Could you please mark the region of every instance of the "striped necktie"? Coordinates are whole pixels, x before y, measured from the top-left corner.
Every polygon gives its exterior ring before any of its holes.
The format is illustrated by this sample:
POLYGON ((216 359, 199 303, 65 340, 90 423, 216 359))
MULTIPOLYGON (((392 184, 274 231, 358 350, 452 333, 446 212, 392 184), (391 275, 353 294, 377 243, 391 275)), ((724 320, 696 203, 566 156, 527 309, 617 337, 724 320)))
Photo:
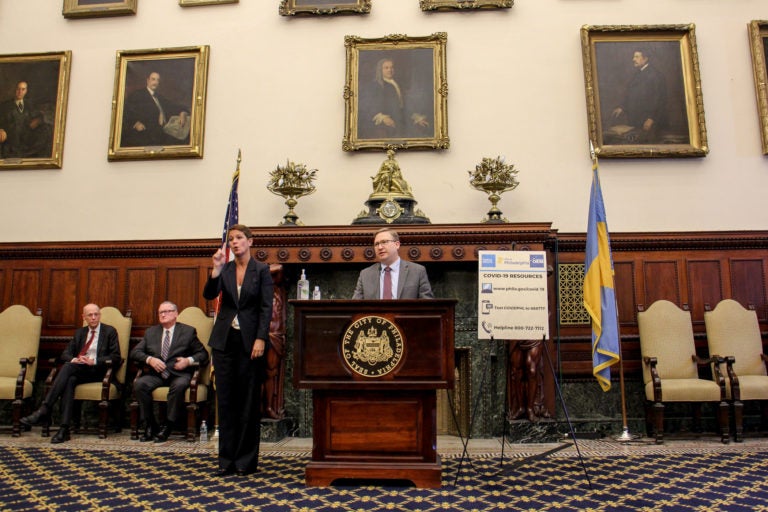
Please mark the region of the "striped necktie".
POLYGON ((384 278, 383 294, 382 297, 384 299, 393 299, 392 290, 392 277, 391 272, 392 270, 390 266, 384 268, 385 273, 384 278))
MULTIPOLYGON (((167 364, 166 360, 168 356, 171 342, 170 337, 170 331, 165 329, 165 333, 161 349, 161 359, 167 364)), ((167 369, 160 374, 164 378, 168 378, 169 374, 167 369)))

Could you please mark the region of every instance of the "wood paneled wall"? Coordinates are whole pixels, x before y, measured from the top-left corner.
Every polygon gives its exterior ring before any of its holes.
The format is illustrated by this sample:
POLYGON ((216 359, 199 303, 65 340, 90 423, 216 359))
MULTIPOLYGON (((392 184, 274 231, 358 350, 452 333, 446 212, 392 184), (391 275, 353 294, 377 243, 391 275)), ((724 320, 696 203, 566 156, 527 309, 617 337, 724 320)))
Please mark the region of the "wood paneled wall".
MULTIPOLYGON (((690 309, 700 355, 706 354, 706 341, 703 315, 706 303, 714 307, 720 300, 728 298, 736 300, 746 307, 755 306, 763 333, 768 327, 768 232, 691 232, 687 233, 654 233, 612 234, 611 239, 615 276, 615 280, 625 372, 631 376, 639 376, 641 368, 637 323, 638 305, 648 306, 657 300, 666 299, 680 306, 687 305, 690 309)), ((573 377, 591 375, 590 326, 586 324, 573 326, 560 326, 562 366, 564 374, 573 377)), ((558 259, 561 264, 584 262, 584 235, 558 235, 558 259)))
MULTIPOLYGON (((45 359, 58 356, 75 328, 81 325, 80 308, 88 302, 114 306, 123 311, 132 310, 134 339, 142 336, 145 329, 157 322, 155 311, 161 300, 170 299, 180 307, 197 306, 207 311, 212 307, 200 295, 218 240, 194 240, 0 244, 0 310, 17 303, 43 311, 43 339, 41 345, 41 371, 46 371, 45 359)), ((704 304, 715 305, 720 299, 731 298, 756 307, 764 332, 768 327, 768 231, 752 232, 618 233, 611 234, 625 373, 637 377, 640 370, 636 317, 637 306, 662 299, 690 306, 701 351, 706 348, 703 320, 704 304)), ((546 250, 555 264, 584 263, 584 234, 557 234, 548 223, 536 224, 395 226, 403 241, 401 255, 429 266, 448 262, 466 266, 467 273, 477 271, 477 250, 546 250)), ((276 227, 254 228, 256 259, 281 264, 370 262, 375 259, 371 244, 374 227, 341 226, 337 227, 276 227)), ((553 338, 559 334, 562 371, 567 378, 591 377, 590 325, 562 325, 551 331, 553 338)))

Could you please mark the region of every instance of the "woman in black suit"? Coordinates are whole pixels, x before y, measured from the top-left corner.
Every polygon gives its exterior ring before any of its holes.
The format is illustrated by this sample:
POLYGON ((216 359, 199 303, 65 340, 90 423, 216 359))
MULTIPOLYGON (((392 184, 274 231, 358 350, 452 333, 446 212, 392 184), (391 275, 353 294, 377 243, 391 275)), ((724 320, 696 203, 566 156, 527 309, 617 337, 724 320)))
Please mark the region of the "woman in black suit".
POLYGON ((270 348, 268 335, 273 303, 273 283, 268 265, 251 259, 252 233, 247 226, 236 224, 228 230, 228 244, 235 261, 227 262, 223 247, 212 256, 213 270, 204 287, 203 296, 212 301, 221 295, 220 306, 209 343, 212 352, 215 375, 219 428, 218 475, 251 473, 257 470, 259 453, 261 388, 266 375, 266 351, 270 348))

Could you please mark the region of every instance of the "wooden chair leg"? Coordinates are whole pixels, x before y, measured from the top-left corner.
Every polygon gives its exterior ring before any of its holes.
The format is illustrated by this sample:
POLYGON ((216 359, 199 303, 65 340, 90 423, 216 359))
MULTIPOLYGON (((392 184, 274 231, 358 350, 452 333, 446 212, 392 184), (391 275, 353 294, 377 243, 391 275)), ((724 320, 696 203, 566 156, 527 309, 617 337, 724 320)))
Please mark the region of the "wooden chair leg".
POLYGON ((139 406, 138 401, 134 400, 129 404, 130 412, 130 438, 133 440, 139 440, 139 406))
POLYGON ((187 406, 187 425, 186 440, 189 442, 193 442, 196 440, 197 424, 197 412, 198 408, 196 403, 189 403, 187 406))
POLYGON ((735 442, 743 442, 743 403, 738 400, 734 400, 732 405, 734 420, 734 438, 735 442))
POLYGON ((21 425, 20 421, 22 412, 23 400, 14 400, 12 404, 12 437, 20 437, 21 431, 21 425))
POLYGON ((103 439, 107 438, 107 428, 109 416, 109 401, 100 401, 99 404, 99 414, 98 435, 99 439, 103 439))
POLYGON ((728 444, 730 441, 729 424, 729 406, 727 402, 723 401, 719 403, 718 410, 718 416, 719 424, 721 431, 721 442, 724 444, 728 444))
POLYGON ((653 406, 651 402, 646 401, 644 406, 645 414, 645 424, 646 434, 648 437, 652 437, 655 435, 653 419, 653 406))
POLYGON ((663 444, 664 440, 664 431, 663 427, 664 411, 664 404, 660 402, 656 402, 653 406, 654 425, 655 435, 655 440, 656 444, 663 444))

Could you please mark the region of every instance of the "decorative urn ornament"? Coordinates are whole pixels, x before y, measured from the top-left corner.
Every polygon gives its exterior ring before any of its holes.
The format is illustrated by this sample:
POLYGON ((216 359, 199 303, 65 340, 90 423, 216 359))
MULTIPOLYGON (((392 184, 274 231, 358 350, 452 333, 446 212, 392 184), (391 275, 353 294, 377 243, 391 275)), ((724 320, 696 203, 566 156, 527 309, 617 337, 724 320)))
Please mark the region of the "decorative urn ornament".
POLYGON ((492 206, 488 212, 487 217, 481 221, 485 223, 505 223, 510 222, 503 215, 501 211, 497 206, 502 193, 515 189, 519 183, 516 177, 518 170, 515 169, 513 164, 505 164, 504 159, 500 157, 493 158, 483 157, 481 162, 476 166, 474 171, 468 171, 470 178, 470 186, 487 194, 492 206))
POLYGON ((303 225, 294 210, 300 197, 312 194, 316 190, 313 182, 316 177, 317 169, 308 170, 305 164, 290 162, 292 161, 288 160, 286 166, 282 167, 279 164, 276 169, 270 173, 270 179, 267 185, 269 191, 286 199, 285 203, 289 209, 287 213, 283 217, 283 221, 279 225, 303 225))

